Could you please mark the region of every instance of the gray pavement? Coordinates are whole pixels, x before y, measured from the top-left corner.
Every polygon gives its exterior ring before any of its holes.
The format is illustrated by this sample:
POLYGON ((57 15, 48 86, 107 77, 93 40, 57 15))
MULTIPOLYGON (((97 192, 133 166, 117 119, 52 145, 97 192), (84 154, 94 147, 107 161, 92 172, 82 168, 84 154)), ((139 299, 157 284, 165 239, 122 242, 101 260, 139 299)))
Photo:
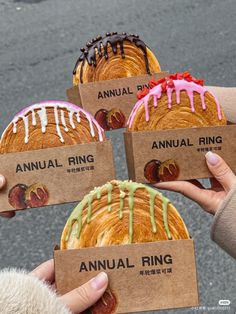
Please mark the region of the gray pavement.
MULTIPOLYGON (((207 84, 215 84, 229 86, 235 85, 236 73, 236 0, 168 0, 164 1, 122 0, 86 0, 0 0, 0 131, 1 133, 15 112, 28 104, 47 99, 65 99, 65 89, 71 85, 72 70, 80 49, 94 35, 112 31, 123 31, 138 33, 155 52, 164 70, 176 71, 189 70, 197 76, 205 78, 207 84)), ((202 308, 160 311, 160 313, 234 313, 236 306, 236 262, 211 242, 209 235, 212 218, 201 210, 197 205, 177 194, 167 193, 181 213, 195 241, 199 284, 200 300, 202 308), (217 308, 219 299, 230 299, 232 304, 230 309, 217 308)), ((58 243, 63 226, 74 204, 68 204, 38 209, 34 209, 19 213, 12 220, 0 219, 0 267, 24 267, 30 269, 52 256, 54 244, 58 243)), ((115 152, 118 178, 125 179, 127 175, 122 138, 122 134, 119 130, 112 135, 115 152)))

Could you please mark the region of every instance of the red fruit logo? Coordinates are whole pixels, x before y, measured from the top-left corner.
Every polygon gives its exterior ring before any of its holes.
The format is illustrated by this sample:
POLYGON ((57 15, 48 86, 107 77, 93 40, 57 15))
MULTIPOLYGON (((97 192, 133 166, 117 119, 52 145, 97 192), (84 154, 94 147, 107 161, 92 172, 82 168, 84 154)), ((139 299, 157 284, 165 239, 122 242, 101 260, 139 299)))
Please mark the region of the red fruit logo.
POLYGON ((161 181, 173 181, 178 179, 180 171, 179 167, 176 162, 172 159, 169 159, 163 162, 162 161, 153 159, 146 164, 144 168, 144 176, 149 183, 157 183, 161 181))
POLYGON ((144 176, 147 180, 148 182, 152 183, 156 183, 160 181, 159 172, 159 170, 161 163, 159 160, 155 160, 153 159, 146 164, 144 168, 144 176))
POLYGON ((113 129, 123 128, 125 125, 125 116, 121 110, 116 108, 112 108, 108 113, 107 118, 107 123, 110 128, 113 129))
POLYGON ((121 110, 117 108, 114 108, 109 111, 105 109, 99 109, 94 116, 97 121, 102 128, 106 131, 113 130, 111 129, 116 129, 125 127, 125 123, 126 119, 124 114, 121 110))
POLYGON ((27 188, 27 186, 23 184, 17 184, 11 188, 8 194, 8 199, 9 203, 13 208, 18 209, 23 209, 27 208, 27 205, 25 199, 25 192, 27 188))
POLYGON ((106 131, 108 131, 110 129, 107 123, 107 117, 108 111, 105 109, 101 109, 97 111, 94 117, 95 117, 95 118, 101 127, 106 131))
POLYGON ((100 300, 95 303, 92 307, 87 310, 88 311, 83 312, 83 314, 99 314, 103 313, 104 314, 112 314, 116 312, 116 309, 118 304, 117 299, 114 293, 109 288, 108 291, 107 289, 100 300))
POLYGON ((49 200, 49 193, 45 185, 44 185, 40 183, 36 183, 34 184, 33 184, 28 187, 27 185, 23 184, 18 184, 12 187, 9 192, 8 195, 8 200, 10 205, 15 209, 22 209, 34 207, 39 207, 47 205, 49 200))
POLYGON ((159 171, 160 180, 163 181, 173 181, 177 179, 179 175, 180 171, 178 166, 176 162, 172 159, 171 159, 164 161, 161 165, 159 171))

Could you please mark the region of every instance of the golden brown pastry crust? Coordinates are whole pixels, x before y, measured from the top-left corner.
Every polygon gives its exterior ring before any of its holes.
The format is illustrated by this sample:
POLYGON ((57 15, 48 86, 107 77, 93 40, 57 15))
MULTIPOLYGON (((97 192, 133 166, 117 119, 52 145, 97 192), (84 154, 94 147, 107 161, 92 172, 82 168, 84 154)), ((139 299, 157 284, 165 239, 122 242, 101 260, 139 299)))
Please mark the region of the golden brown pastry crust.
POLYGON ((177 85, 174 88, 166 86, 166 90, 161 90, 161 86, 163 82, 156 85, 142 98, 137 103, 134 107, 130 115, 128 122, 128 130, 132 131, 158 130, 179 128, 200 127, 222 125, 226 125, 227 123, 224 113, 222 110, 215 97, 202 86, 191 81, 186 81, 182 79, 171 80, 177 85))
POLYGON ((99 141, 104 140, 104 132, 93 117, 80 108, 65 102, 52 101, 34 105, 24 109, 22 112, 15 116, 15 117, 5 130, 1 139, 1 153, 7 153, 41 149, 43 148, 58 147, 64 145, 69 145, 99 141))
POLYGON ((87 195, 72 213, 66 224, 61 237, 61 249, 72 249, 85 247, 106 246, 133 243, 149 242, 172 239, 189 239, 189 234, 186 227, 181 217, 175 207, 171 204, 169 200, 153 189, 144 185, 129 181, 116 181, 114 180, 91 192, 87 195), (153 197, 153 207, 149 204, 153 197), (133 212, 131 209, 133 201, 133 212), (78 228, 81 225, 80 233, 78 228), (123 201, 123 207, 120 205, 123 201))
POLYGON ((160 72, 161 70, 158 60, 149 48, 141 41, 137 35, 128 35, 124 33, 122 34, 113 33, 102 38, 102 37, 95 38, 88 46, 86 50, 88 53, 83 52, 75 66, 73 74, 73 85, 77 85, 81 83, 93 82, 95 81, 116 79, 119 78, 135 76, 160 72), (100 54, 97 48, 93 47, 101 47, 100 54))

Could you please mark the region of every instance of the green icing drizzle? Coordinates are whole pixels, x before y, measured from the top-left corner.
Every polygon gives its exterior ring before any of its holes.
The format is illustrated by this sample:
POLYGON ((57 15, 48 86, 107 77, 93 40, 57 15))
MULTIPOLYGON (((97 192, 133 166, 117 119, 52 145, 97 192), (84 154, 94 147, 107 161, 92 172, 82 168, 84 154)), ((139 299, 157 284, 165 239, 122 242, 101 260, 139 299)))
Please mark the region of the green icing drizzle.
POLYGON ((112 200, 112 192, 113 186, 110 182, 108 183, 107 184, 108 198, 108 204, 110 204, 112 200))
POLYGON ((149 191, 149 196, 150 196, 149 200, 150 204, 150 214, 152 229, 153 233, 156 233, 157 231, 156 223, 155 218, 155 211, 154 213, 155 203, 156 191, 154 190, 150 193, 149 191))
POLYGON ((123 217, 123 212, 124 202, 124 198, 120 198, 120 204, 119 215, 119 219, 122 219, 123 217))
POLYGON ((129 212, 129 243, 132 243, 133 235, 133 214, 134 198, 134 193, 136 189, 136 187, 132 187, 134 188, 130 188, 130 190, 128 194, 128 198, 129 212))
POLYGON ((170 199, 168 199, 162 195, 162 199, 163 219, 164 225, 168 238, 168 239, 172 239, 172 237, 169 229, 168 222, 168 205, 170 201, 168 200, 170 199))
POLYGON ((101 197, 101 191, 98 187, 97 189, 97 199, 100 199, 101 197))
POLYGON ((109 181, 107 184, 108 201, 108 212, 111 212, 112 208, 111 206, 112 198, 112 192, 113 186, 109 181))
POLYGON ((77 239, 78 238, 79 239, 81 233, 82 227, 82 209, 80 215, 78 222, 77 239))
POLYGON ((66 236, 66 241, 70 240, 69 239, 69 237, 71 233, 72 229, 72 224, 74 223, 73 219, 72 221, 69 225, 68 223, 68 228, 66 236))
POLYGON ((87 223, 90 223, 92 214, 92 206, 93 196, 89 194, 88 197, 88 203, 87 201, 88 206, 87 221, 87 223))
MULTIPOLYGON (((150 219, 152 227, 152 232, 155 233, 157 232, 155 217, 155 198, 158 194, 162 198, 162 202, 163 217, 164 227, 168 237, 168 239, 172 239, 168 224, 168 206, 169 200, 165 197, 159 192, 154 189, 142 184, 126 180, 127 181, 113 181, 118 187, 120 191, 120 198, 119 219, 123 218, 124 199, 126 195, 125 190, 128 190, 129 220, 129 243, 132 243, 133 235, 133 218, 134 196, 136 190, 140 188, 148 190, 150 201, 149 200, 150 209, 150 219)), ((87 195, 75 208, 68 220, 68 228, 66 238, 67 242, 72 230, 73 222, 78 221, 77 238, 79 238, 81 233, 82 227, 82 214, 83 210, 86 206, 88 207, 86 223, 90 223, 92 216, 92 203, 95 195, 97 199, 101 199, 101 192, 103 189, 107 191, 108 195, 108 212, 111 212, 112 195, 113 185, 111 182, 109 182, 103 186, 96 188, 87 195)))
POLYGON ((125 191, 124 193, 125 187, 125 182, 120 182, 118 186, 120 190, 120 202, 119 215, 119 219, 122 219, 123 217, 124 200, 124 199, 126 195, 125 191))

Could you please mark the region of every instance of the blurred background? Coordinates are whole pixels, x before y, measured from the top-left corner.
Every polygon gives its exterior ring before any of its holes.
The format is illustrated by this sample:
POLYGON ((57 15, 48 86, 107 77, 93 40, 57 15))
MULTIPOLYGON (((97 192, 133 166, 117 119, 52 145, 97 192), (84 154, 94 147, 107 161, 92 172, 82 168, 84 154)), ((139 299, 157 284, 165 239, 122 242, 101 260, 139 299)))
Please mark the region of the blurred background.
MULTIPOLYGON (((155 53, 163 69, 172 72, 188 70, 197 77, 204 78, 207 85, 235 86, 236 72, 236 0, 230 0, 128 0, 84 0, 0 0, 0 132, 2 132, 17 111, 30 104, 48 99, 66 99, 65 89, 72 85, 72 72, 75 62, 80 54, 80 49, 89 40, 97 35, 112 31, 137 33, 155 53)), ((236 262, 214 244, 210 239, 211 216, 202 211, 197 205, 177 194, 166 193, 180 211, 195 242, 201 307, 197 309, 186 309, 161 311, 157 313, 216 313, 224 311, 224 313, 235 313, 236 305, 236 262), (217 305, 220 299, 231 300, 231 308, 224 308, 217 305)), ((20 212, 10 220, 0 218, 0 267, 23 267, 30 270, 45 260, 52 257, 54 245, 59 242, 61 232, 74 204, 65 204, 20 212)), ((124 152, 122 131, 117 131, 109 135, 113 140, 118 179, 127 179, 127 173, 124 152)))

